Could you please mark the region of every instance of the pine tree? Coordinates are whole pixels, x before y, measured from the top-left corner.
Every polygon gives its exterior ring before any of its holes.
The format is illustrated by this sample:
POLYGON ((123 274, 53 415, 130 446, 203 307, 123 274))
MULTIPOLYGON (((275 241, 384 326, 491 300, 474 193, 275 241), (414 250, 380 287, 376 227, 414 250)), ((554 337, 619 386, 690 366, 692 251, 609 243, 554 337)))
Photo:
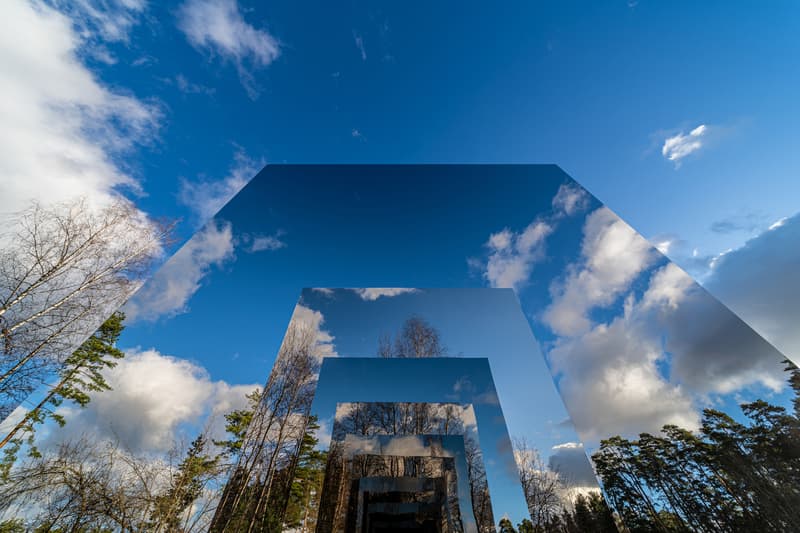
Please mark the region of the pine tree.
POLYGON ((301 443, 297 464, 294 471, 295 478, 291 487, 290 496, 285 517, 285 524, 289 527, 302 527, 304 532, 313 530, 311 522, 314 518, 314 510, 318 504, 318 499, 321 495, 325 466, 327 459, 327 453, 316 449, 319 440, 314 435, 320 427, 315 416, 311 416, 301 443))
POLYGON ((22 519, 13 519, 11 520, 6 520, 0 523, 0 533, 25 533, 24 523, 22 519))
POLYGON ((513 526, 512 522, 507 518, 502 518, 499 523, 499 533, 517 533, 513 526))
POLYGON ((533 523, 528 519, 523 519, 521 523, 517 526, 519 533, 535 533, 535 529, 533 523))
POLYGON ((206 453, 207 442, 204 434, 200 434, 191 444, 186 456, 178 467, 166 492, 156 498, 155 509, 153 515, 153 527, 155 531, 175 532, 179 531, 185 513, 190 507, 201 495, 206 482, 211 477, 216 474, 218 470, 219 456, 211 456, 206 453))
POLYGON ((696 433, 671 425, 664 426, 661 437, 642 433, 637 440, 628 440, 618 436, 602 441, 600 449, 593 456, 598 475, 602 478, 605 491, 629 531, 698 531, 702 532, 775 531, 800 531, 800 518, 796 511, 800 503, 800 372, 795 365, 785 361, 789 384, 795 393, 793 413, 760 399, 740 405, 745 421, 738 421, 720 410, 704 409, 700 431, 696 433))
POLYGON ((233 411, 224 415, 226 422, 225 430, 232 436, 228 440, 220 441, 214 441, 215 445, 222 447, 225 454, 230 457, 237 457, 241 451, 247 430, 259 404, 261 396, 261 390, 257 388, 250 393, 246 395, 248 402, 248 408, 233 411))
POLYGON ((36 406, 25 414, 21 420, 0 440, 0 448, 5 448, 3 461, 4 473, 11 467, 21 446, 26 442, 29 447, 29 454, 34 457, 40 456, 34 442, 36 426, 42 424, 48 419, 55 421, 59 426, 63 426, 66 422, 63 416, 56 411, 66 400, 72 402, 83 408, 91 401, 90 393, 111 390, 110 386, 103 375, 103 371, 115 367, 118 360, 124 357, 124 352, 116 348, 115 344, 124 328, 124 314, 116 311, 101 325, 99 329, 73 352, 65 361, 57 376, 58 380, 51 386, 36 406))

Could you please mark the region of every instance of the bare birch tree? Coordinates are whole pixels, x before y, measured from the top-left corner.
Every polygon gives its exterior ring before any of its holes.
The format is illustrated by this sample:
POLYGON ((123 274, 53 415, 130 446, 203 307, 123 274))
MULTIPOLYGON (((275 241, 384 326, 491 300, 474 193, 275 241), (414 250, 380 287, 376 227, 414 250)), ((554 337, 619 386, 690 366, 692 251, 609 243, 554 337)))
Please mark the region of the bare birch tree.
POLYGON ((440 333, 420 316, 410 316, 392 342, 392 336, 384 335, 379 338, 378 355, 385 358, 413 358, 440 357, 447 354, 447 349, 441 340, 440 333))
POLYGON ((115 440, 98 441, 95 437, 85 436, 74 441, 63 442, 58 447, 15 467, 0 488, 0 518, 23 516, 27 530, 44 531, 100 531, 185 533, 207 531, 214 503, 213 492, 223 472, 218 463, 219 456, 210 456, 204 431, 185 452, 182 446, 176 446, 167 457, 140 455, 125 449, 115 440))
MULTIPOLYGON (((227 531, 268 532, 280 530, 298 457, 298 453, 309 422, 309 413, 318 377, 320 358, 317 352, 317 331, 307 324, 293 320, 289 326, 272 372, 262 394, 260 405, 251 420, 238 462, 222 495, 210 530, 217 532, 227 531)), ((412 316, 404 324, 393 344, 389 337, 380 341, 379 354, 388 357, 438 357, 447 353, 437 331, 421 318, 412 316)), ((386 412, 384 423, 415 424, 413 428, 405 427, 400 430, 418 434, 423 433, 432 420, 426 404, 403 404, 404 413, 386 412)), ((364 424, 371 424, 373 413, 365 413, 364 424)))
POLYGON ((288 502, 288 495, 298 454, 309 420, 309 413, 318 375, 320 359, 315 349, 317 345, 317 331, 307 324, 292 321, 287 330, 273 370, 261 396, 260 403, 250 423, 237 466, 233 471, 222 495, 211 527, 211 531, 280 531, 282 516, 288 502))
POLYGON ((123 329, 124 314, 117 311, 103 323, 97 331, 85 341, 67 358, 56 374, 56 381, 48 385, 47 389, 38 403, 18 420, 5 434, 0 440, 0 447, 3 451, 3 457, 0 461, 0 480, 6 475, 16 460, 18 452, 25 442, 30 456, 37 456, 39 452, 34 440, 37 425, 42 424, 49 419, 62 426, 67 422, 59 410, 65 400, 83 408, 91 401, 91 395, 112 389, 102 373, 106 370, 115 367, 118 359, 124 358, 124 353, 115 346, 116 342, 123 329))
POLYGON ((72 531, 95 530, 144 531, 146 527, 151 507, 160 484, 164 482, 162 469, 155 464, 130 455, 111 443, 97 443, 92 439, 84 438, 73 442, 62 443, 55 452, 33 459, 15 469, 0 489, 0 508, 6 515, 17 512, 19 516, 27 516, 31 526, 57 530, 61 528, 72 531))
POLYGON ((547 527, 554 517, 559 516, 564 509, 562 494, 567 488, 559 473, 548 468, 538 451, 530 445, 524 437, 514 438, 513 446, 521 483, 533 526, 541 529, 547 527))
POLYGON ((5 217, 0 237, 0 418, 5 418, 22 399, 38 386, 42 377, 55 370, 83 339, 93 332, 105 318, 134 292, 159 256, 170 229, 165 225, 156 225, 128 201, 120 200, 104 208, 93 208, 84 198, 47 207, 34 203, 22 212, 5 217))

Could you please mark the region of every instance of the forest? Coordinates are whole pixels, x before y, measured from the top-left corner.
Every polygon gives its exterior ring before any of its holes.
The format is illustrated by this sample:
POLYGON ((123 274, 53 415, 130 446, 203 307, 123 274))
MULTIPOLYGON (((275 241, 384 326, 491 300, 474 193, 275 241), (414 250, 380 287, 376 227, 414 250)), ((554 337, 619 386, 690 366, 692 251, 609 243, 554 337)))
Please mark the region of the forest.
POLYGON ((649 531, 666 532, 696 531, 701 532, 800 531, 800 428, 800 369, 786 359, 785 364, 789 385, 794 394, 792 411, 761 400, 740 404, 744 418, 741 422, 720 410, 704 409, 700 431, 694 432, 672 425, 663 426, 660 435, 641 434, 638 439, 630 440, 617 436, 602 441, 600 448, 592 457, 608 500, 632 533, 649 531))

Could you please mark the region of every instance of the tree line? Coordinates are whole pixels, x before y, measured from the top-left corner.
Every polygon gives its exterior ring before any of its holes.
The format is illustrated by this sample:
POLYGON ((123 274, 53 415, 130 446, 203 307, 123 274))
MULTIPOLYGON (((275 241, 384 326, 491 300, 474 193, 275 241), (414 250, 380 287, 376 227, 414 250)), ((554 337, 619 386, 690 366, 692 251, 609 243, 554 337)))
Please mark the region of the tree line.
POLYGON ((550 468, 542 459, 540 453, 523 438, 515 438, 513 445, 522 488, 528 507, 530 519, 525 519, 515 527, 509 519, 502 519, 498 525, 501 533, 617 533, 619 526, 600 492, 596 491, 585 491, 573 486, 568 476, 564 473, 550 468))
POLYGON ((562 506, 558 511, 538 519, 524 519, 515 527, 509 519, 505 518, 499 522, 498 533, 618 533, 618 526, 605 501, 599 492, 591 492, 587 494, 578 494, 570 504, 562 506))
POLYGON ((630 440, 617 436, 602 441, 600 448, 592 458, 608 499, 631 532, 745 532, 760 531, 791 532, 800 531, 800 386, 800 370, 790 361, 784 360, 789 386, 793 392, 793 411, 759 400, 740 404, 744 419, 740 421, 721 411, 709 408, 704 410, 700 430, 695 432, 673 425, 664 425, 659 436, 643 432, 637 439, 630 440))
MULTIPOLYGON (((225 414, 227 439, 212 441, 204 430, 187 446, 177 446, 164 458, 132 453, 115 440, 101 441, 85 436, 58 444, 55 449, 41 451, 36 447, 34 427, 49 417, 65 423, 56 410, 66 399, 81 407, 90 401, 89 393, 110 390, 100 371, 111 366, 123 354, 114 346, 123 328, 121 313, 115 313, 72 354, 71 358, 85 360, 81 367, 92 367, 89 379, 74 377, 64 381, 57 394, 48 393, 38 407, 28 412, 9 434, 16 432, 25 435, 25 442, 18 435, 11 439, 13 453, 7 453, 0 481, 0 516, 22 515, 27 518, 11 518, 0 522, 0 532, 32 531, 37 532, 182 532, 209 531, 225 502, 225 489, 241 470, 242 452, 248 449, 246 435, 263 402, 263 391, 258 389, 247 395, 248 407, 225 414), (25 458, 16 457, 21 449, 27 451, 25 458)), ((254 531, 278 531, 285 527, 307 523, 311 495, 321 487, 325 454, 316 450, 317 439, 312 435, 318 426, 312 417, 306 423, 298 457, 291 471, 278 467, 273 474, 273 492, 267 491, 267 514, 276 521, 269 526, 255 525, 254 531), (280 481, 286 481, 286 488, 280 488, 280 481)), ((246 508, 242 520, 253 521, 246 508)), ((257 486, 259 495, 263 490, 264 483, 257 486)))
POLYGON ((2 471, 0 475, 0 516, 22 515, 27 518, 12 518, 0 523, 0 531, 75 532, 202 531, 208 522, 209 509, 213 509, 213 498, 208 498, 208 490, 221 483, 227 472, 226 453, 212 450, 206 434, 202 432, 183 451, 176 447, 165 459, 132 453, 114 440, 102 441, 86 436, 60 443, 53 450, 40 451, 34 439, 36 426, 50 417, 61 427, 67 422, 56 410, 66 400, 82 408, 89 403, 92 393, 111 390, 101 371, 112 366, 124 355, 115 345, 123 327, 123 313, 115 313, 65 360, 69 363, 60 371, 60 379, 34 408, 28 411, 6 436, 2 471), (25 459, 17 456, 21 450, 27 450, 25 459))

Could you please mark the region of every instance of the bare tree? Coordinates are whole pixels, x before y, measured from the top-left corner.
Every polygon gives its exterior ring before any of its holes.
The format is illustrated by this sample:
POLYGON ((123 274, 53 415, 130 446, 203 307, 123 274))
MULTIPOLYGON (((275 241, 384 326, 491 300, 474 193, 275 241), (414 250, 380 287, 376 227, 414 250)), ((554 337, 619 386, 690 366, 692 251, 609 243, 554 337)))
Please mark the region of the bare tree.
MULTIPOLYGON (((262 394, 259 406, 250 422, 237 465, 233 470, 222 495, 211 527, 211 531, 271 531, 280 529, 303 437, 308 427, 309 413, 318 375, 320 359, 317 349, 317 331, 309 325, 293 320, 289 326, 272 372, 262 394)), ((406 321, 393 344, 390 337, 380 341, 379 351, 385 350, 385 357, 436 357, 447 353, 436 330, 419 317, 413 317, 406 321), (387 348, 381 347, 385 341, 387 348)), ((403 404, 404 412, 389 411, 377 413, 367 410, 355 414, 354 423, 360 424, 363 431, 369 431, 378 413, 385 418, 380 423, 405 425, 414 423, 414 427, 401 427, 400 431, 410 433, 423 433, 432 419, 425 404, 403 404)))
POLYGON ((379 338, 378 355, 387 358, 391 357, 404 358, 439 357, 446 355, 447 351, 441 340, 439 332, 421 317, 417 316, 411 316, 404 323, 400 331, 392 343, 392 336, 384 335, 379 338))
POLYGON ((318 375, 320 359, 316 353, 317 334, 315 329, 304 323, 292 321, 287 330, 273 370, 261 396, 260 403, 249 425, 237 466, 233 471, 223 493, 211 527, 212 531, 268 531, 278 528, 288 501, 288 494, 302 441, 309 422, 309 413, 318 375))
POLYGON ((473 509, 474 516, 480 533, 494 533, 494 519, 488 485, 488 481, 483 459, 482 452, 477 442, 471 436, 465 439, 465 450, 473 509))
POLYGON ((0 231, 0 335, 3 344, 0 359, 0 418, 4 417, 37 386, 41 377, 55 370, 80 342, 95 330, 104 319, 136 290, 159 256, 171 228, 154 224, 128 201, 120 200, 104 208, 92 208, 85 199, 45 207, 37 203, 3 221, 6 231, 0 231))
POLYGON ((0 441, 0 446, 3 450, 3 458, 0 462, 0 476, 5 475, 16 459, 17 452, 26 441, 29 455, 35 455, 39 453, 34 441, 36 425, 45 423, 48 418, 62 427, 67 421, 58 410, 65 400, 83 408, 91 401, 91 394, 111 390, 103 371, 116 366, 116 360, 123 358, 125 354, 114 345, 123 329, 124 314, 117 311, 102 324, 99 329, 75 350, 64 362, 61 369, 57 372, 58 378, 56 382, 50 385, 39 402, 16 422, 0 441))
POLYGON ((566 488, 558 472, 551 471, 543 460, 539 452, 529 444, 523 436, 514 439, 513 446, 521 483, 533 525, 538 528, 544 528, 551 522, 552 518, 559 515, 563 509, 562 495, 566 488))
POLYGON ((95 527, 126 531, 141 531, 145 528, 160 472, 147 463, 127 454, 111 443, 99 444, 90 439, 85 438, 74 442, 61 444, 55 453, 32 459, 20 467, 15 469, 0 489, 0 508, 7 514, 15 509, 24 510, 21 514, 32 518, 30 525, 76 531, 95 527))
POLYGON ((218 463, 219 456, 210 456, 205 444, 207 435, 203 431, 187 450, 179 444, 165 456, 140 455, 125 449, 115 439, 99 441, 94 437, 85 436, 73 441, 68 441, 12 469, 0 488, 0 517, 24 516, 30 531, 97 531, 193 533, 207 530, 216 500, 214 495, 224 471, 218 463))
POLYGON ((450 403, 386 402, 350 402, 344 405, 346 411, 338 412, 332 436, 333 440, 342 440, 348 434, 364 436, 387 435, 422 435, 426 434, 449 435, 464 435, 467 431, 464 416, 466 406, 450 403), (419 415, 423 415, 423 420, 418 420, 419 415))

